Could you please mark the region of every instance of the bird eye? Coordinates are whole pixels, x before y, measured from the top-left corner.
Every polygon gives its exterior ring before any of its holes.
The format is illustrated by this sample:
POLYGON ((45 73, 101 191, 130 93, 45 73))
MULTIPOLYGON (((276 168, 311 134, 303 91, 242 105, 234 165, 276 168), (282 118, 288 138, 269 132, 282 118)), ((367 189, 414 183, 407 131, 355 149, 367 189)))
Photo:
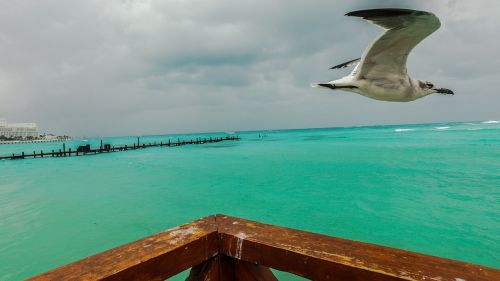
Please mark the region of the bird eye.
POLYGON ((428 88, 432 88, 434 85, 431 83, 426 83, 426 84, 428 88))

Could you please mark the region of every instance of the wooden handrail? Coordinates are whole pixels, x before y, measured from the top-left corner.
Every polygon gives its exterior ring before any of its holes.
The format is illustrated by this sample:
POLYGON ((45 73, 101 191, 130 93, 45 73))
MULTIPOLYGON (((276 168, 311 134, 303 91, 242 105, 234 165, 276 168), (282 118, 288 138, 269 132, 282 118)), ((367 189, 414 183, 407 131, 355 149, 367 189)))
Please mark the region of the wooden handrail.
POLYGON ((214 215, 193 222, 185 224, 131 243, 97 254, 52 270, 27 280, 130 280, 163 280, 174 275, 199 264, 218 254, 218 238, 214 215))
POLYGON ((276 226, 223 215, 213 215, 119 247, 52 270, 34 277, 29 280, 163 280, 192 267, 188 280, 277 280, 268 268, 273 268, 315 280, 436 280, 444 281, 480 280, 500 280, 500 271, 493 268, 381 246, 276 226))

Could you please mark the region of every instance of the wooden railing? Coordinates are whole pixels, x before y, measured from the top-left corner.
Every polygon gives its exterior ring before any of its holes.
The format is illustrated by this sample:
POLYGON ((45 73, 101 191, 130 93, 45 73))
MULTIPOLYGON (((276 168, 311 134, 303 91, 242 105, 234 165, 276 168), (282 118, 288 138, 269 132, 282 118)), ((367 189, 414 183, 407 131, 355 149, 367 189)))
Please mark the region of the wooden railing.
POLYGON ((203 280, 277 280, 269 268, 281 270, 314 280, 440 280, 463 281, 500 280, 500 271, 493 268, 391 248, 275 226, 223 215, 213 215, 95 255, 52 270, 34 277, 28 280, 164 280, 191 267, 188 281, 203 280))

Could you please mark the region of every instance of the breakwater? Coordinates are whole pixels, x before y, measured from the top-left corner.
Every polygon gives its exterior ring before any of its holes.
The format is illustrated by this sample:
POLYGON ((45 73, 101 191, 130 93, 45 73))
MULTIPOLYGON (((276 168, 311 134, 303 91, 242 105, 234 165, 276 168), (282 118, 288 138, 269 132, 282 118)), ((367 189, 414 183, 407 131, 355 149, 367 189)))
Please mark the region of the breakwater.
POLYGON ((139 138, 137 138, 137 142, 129 145, 119 145, 115 146, 101 142, 99 147, 93 148, 89 145, 78 146, 77 148, 66 148, 66 144, 64 142, 60 150, 42 151, 44 150, 34 151, 27 153, 23 152, 18 154, 14 153, 0 156, 0 160, 14 160, 30 158, 59 157, 81 156, 115 152, 149 148, 150 147, 163 147, 161 146, 171 147, 200 144, 215 143, 225 141, 233 141, 240 140, 240 137, 236 136, 226 136, 228 137, 203 138, 199 138, 188 140, 183 140, 177 139, 177 141, 173 141, 169 140, 164 142, 163 141, 157 142, 141 143, 139 138))

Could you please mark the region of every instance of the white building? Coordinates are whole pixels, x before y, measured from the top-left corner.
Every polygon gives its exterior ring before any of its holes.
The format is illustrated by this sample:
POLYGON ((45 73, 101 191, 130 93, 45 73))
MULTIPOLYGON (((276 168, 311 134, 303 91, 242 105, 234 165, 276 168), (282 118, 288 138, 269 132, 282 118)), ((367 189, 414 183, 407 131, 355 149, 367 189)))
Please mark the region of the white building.
POLYGON ((6 119, 0 117, 0 136, 7 137, 7 138, 18 137, 24 138, 31 137, 35 138, 39 136, 37 125, 36 123, 8 123, 6 119))

